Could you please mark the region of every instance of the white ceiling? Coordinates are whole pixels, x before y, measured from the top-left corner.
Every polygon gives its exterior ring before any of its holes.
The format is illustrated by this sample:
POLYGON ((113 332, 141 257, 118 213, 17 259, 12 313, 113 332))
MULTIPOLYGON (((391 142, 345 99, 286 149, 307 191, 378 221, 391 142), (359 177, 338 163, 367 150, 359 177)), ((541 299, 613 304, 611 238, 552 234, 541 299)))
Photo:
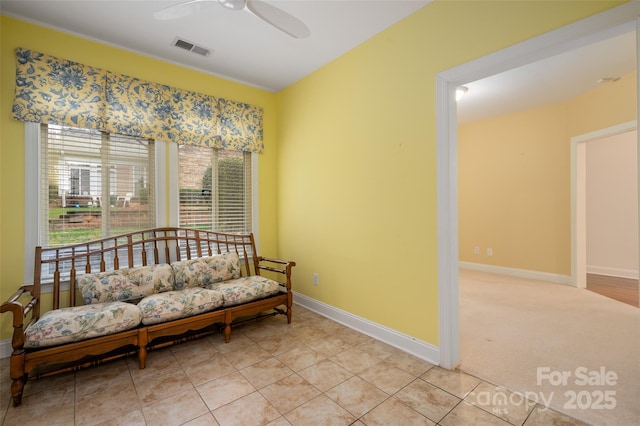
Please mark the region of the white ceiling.
POLYGON ((504 114, 567 101, 605 84, 617 84, 608 78, 615 79, 633 72, 636 68, 636 34, 633 25, 625 25, 594 36, 597 41, 576 49, 533 63, 466 84, 468 90, 465 95, 458 103, 458 123, 464 123, 484 119, 504 114))
MULTIPOLYGON (((281 90, 338 57, 374 35, 428 4, 431 0, 267 0, 273 5, 300 19, 309 27, 311 34, 308 38, 295 39, 244 10, 236 11, 226 9, 213 0, 194 15, 175 20, 161 21, 153 18, 153 12, 184 1, 135 0, 121 1, 87 0, 0 0, 0 13, 63 31, 274 92, 281 90), (209 56, 204 57, 173 46, 176 36, 214 51, 209 56)), ((552 103, 565 101, 598 86, 598 80, 604 77, 619 77, 635 70, 635 31, 624 28, 614 36, 588 46, 466 85, 470 89, 458 106, 458 121, 462 123, 552 103)))
POLYGON ((187 0, 160 1, 152 0, 105 1, 101 0, 0 0, 1 13, 31 21, 192 68, 275 92, 293 83, 429 3, 428 0, 267 0, 273 5, 302 20, 312 33, 309 38, 295 39, 244 10, 235 11, 224 8, 214 0, 196 14, 179 19, 164 21, 154 19, 153 12, 187 0), (173 46, 176 36, 214 51, 211 55, 204 57, 173 46))

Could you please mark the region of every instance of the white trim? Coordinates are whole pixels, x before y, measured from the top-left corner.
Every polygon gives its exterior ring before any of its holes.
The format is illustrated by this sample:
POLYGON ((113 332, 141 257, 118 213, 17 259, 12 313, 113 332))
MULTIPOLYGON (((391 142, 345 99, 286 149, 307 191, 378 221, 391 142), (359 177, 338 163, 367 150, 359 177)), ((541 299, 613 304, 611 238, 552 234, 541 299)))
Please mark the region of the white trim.
POLYGON ((24 127, 24 160, 25 165, 24 180, 24 283, 28 283, 33 282, 33 260, 35 248, 39 242, 39 208, 40 188, 39 181, 41 166, 40 148, 41 142, 40 123, 25 122, 24 127))
MULTIPOLYGON (((168 164, 167 162, 168 171, 167 175, 168 179, 164 186, 165 191, 168 191, 169 197, 169 216, 167 219, 167 226, 179 226, 179 179, 178 156, 178 143, 168 143, 168 164)), ((166 205, 162 208, 167 209, 166 205)))
POLYGON ((164 226, 167 222, 167 210, 166 206, 167 200, 166 190, 167 186, 167 174, 165 164, 167 164, 167 142, 158 140, 154 142, 155 148, 155 200, 155 212, 156 218, 155 222, 157 226, 164 226))
POLYGON ((637 27, 636 19, 640 14, 640 2, 632 1, 566 26, 442 72, 436 76, 436 134, 437 168, 438 238, 438 281, 440 366, 446 367, 459 364, 459 346, 457 286, 456 276, 449 275, 456 269, 457 257, 451 255, 458 242, 458 232, 456 224, 449 219, 453 213, 457 217, 458 206, 456 196, 457 189, 453 174, 456 169, 457 158, 443 153, 455 152, 457 145, 457 137, 453 129, 456 125, 456 119, 452 88, 574 49, 620 33, 633 30, 637 27))
POLYGON ((258 186, 259 182, 258 175, 259 171, 258 166, 259 158, 259 154, 252 152, 251 155, 251 187, 252 195, 251 193, 252 225, 252 233, 254 234, 255 244, 259 254, 261 252, 259 242, 259 190, 258 186))
POLYGON ((439 351, 437 347, 428 343, 417 339, 350 313, 304 295, 294 292, 294 303, 304 307, 310 310, 348 327, 395 347, 419 358, 435 364, 439 363, 439 351))
POLYGON ((459 262, 459 267, 462 269, 472 270, 491 273, 522 278, 567 285, 571 285, 571 276, 530 270, 520 269, 500 266, 474 263, 473 262, 459 262))
POLYGON ((637 129, 637 119, 570 138, 571 150, 571 274, 571 284, 579 288, 586 288, 587 261, 586 220, 586 143, 592 141, 625 133, 637 129))
POLYGON ((457 128, 455 94, 456 86, 438 75, 436 84, 437 122, 436 128, 437 134, 436 154, 437 162, 437 207, 438 277, 439 335, 439 354, 440 366, 449 369, 455 369, 459 363, 459 340, 458 289, 458 217, 457 184, 457 143, 449 143, 457 140, 457 128))
POLYGON ((630 269, 615 268, 603 266, 591 265, 587 265, 586 272, 590 274, 595 274, 615 277, 638 280, 640 276, 639 271, 630 269))

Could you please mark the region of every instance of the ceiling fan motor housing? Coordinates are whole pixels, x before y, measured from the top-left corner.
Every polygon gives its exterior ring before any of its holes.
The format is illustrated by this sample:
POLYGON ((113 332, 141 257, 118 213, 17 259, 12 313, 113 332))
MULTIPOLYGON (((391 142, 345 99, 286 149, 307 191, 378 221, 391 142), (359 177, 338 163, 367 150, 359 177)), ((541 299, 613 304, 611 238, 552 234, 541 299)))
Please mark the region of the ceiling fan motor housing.
POLYGON ((236 10, 240 10, 244 8, 246 4, 246 0, 219 0, 220 4, 225 7, 231 9, 236 10))

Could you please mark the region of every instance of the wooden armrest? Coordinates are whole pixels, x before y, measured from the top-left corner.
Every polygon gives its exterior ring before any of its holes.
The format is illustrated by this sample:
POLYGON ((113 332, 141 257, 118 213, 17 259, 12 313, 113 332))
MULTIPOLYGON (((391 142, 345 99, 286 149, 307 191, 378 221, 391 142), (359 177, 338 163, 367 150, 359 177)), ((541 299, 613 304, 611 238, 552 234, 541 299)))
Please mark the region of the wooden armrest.
MULTIPOLYGON (((25 306, 17 299, 26 294, 30 294, 33 288, 33 285, 23 285, 6 301, 0 305, 0 313, 11 312, 13 317, 13 327, 12 346, 15 353, 23 351, 24 342, 25 318, 31 312, 39 305, 39 298, 32 295, 31 298, 25 306)), ((36 321, 33 317, 31 322, 36 321)))
POLYGON ((288 261, 277 259, 272 258, 258 257, 259 262, 263 261, 280 265, 284 265, 284 268, 278 268, 270 266, 258 264, 257 269, 275 272, 284 275, 286 278, 285 282, 280 284, 286 287, 287 291, 290 292, 291 290, 291 268, 297 264, 293 261, 288 261))
POLYGON ((18 290, 5 302, 2 304, 9 303, 15 301, 21 296, 25 293, 30 292, 31 292, 33 288, 33 284, 25 284, 18 288, 18 290))
POLYGON ((0 305, 0 313, 8 312, 12 312, 13 316, 13 324, 14 326, 23 324, 24 317, 32 308, 37 302, 37 298, 32 298, 25 308, 22 303, 17 300, 24 294, 30 293, 32 289, 33 285, 23 285, 6 301, 0 305))
POLYGON ((295 262, 292 262, 279 259, 263 257, 261 255, 259 258, 259 261, 267 261, 272 263, 285 264, 294 263, 295 265, 295 262))
POLYGON ((288 261, 272 258, 258 257, 259 262, 263 262, 261 261, 272 263, 283 265, 285 266, 285 269, 277 268, 270 266, 262 265, 258 265, 259 269, 271 271, 279 273, 284 274, 289 278, 291 273, 291 268, 297 264, 292 261, 288 261))

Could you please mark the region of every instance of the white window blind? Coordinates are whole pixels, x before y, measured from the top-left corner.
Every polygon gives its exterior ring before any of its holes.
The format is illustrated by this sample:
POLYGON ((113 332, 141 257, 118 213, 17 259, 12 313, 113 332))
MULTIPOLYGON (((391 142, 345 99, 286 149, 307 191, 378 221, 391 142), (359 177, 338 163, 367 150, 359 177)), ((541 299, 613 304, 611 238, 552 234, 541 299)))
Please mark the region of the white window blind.
POLYGON ((224 232, 252 232, 251 153, 237 151, 221 150, 191 145, 180 145, 178 151, 179 199, 179 218, 180 226, 201 229, 214 230, 224 232))
POLYGON ((155 186, 154 179, 155 173, 154 142, 144 139, 103 133, 91 130, 52 125, 41 125, 40 221, 41 225, 40 244, 50 246, 82 242, 155 226, 154 199, 155 186))

